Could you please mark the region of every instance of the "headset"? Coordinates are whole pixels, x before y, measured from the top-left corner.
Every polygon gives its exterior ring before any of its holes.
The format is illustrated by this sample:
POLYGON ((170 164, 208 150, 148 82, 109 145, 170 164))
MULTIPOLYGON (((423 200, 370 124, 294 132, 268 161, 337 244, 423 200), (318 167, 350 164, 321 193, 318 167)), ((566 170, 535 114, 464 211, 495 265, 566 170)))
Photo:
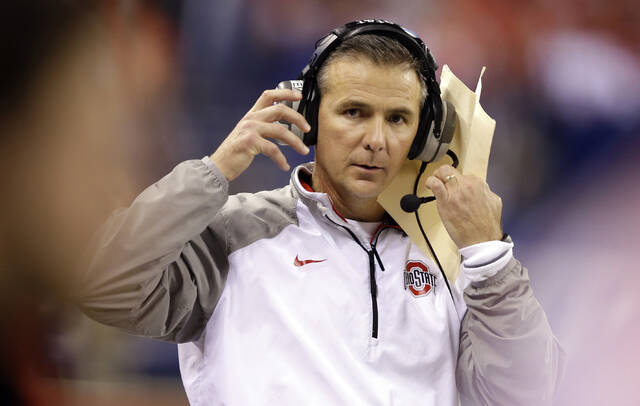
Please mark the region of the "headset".
POLYGON ((278 88, 298 89, 302 94, 302 99, 298 102, 283 102, 302 114, 312 128, 308 133, 303 133, 296 125, 280 122, 302 139, 306 146, 316 145, 317 139, 318 112, 321 98, 317 82, 317 75, 322 65, 336 48, 346 40, 358 35, 370 34, 388 37, 396 40, 408 50, 421 64, 420 76, 427 88, 427 96, 421 109, 418 130, 408 153, 408 159, 418 159, 424 162, 434 162, 446 154, 453 137, 457 121, 456 111, 452 104, 441 99, 441 92, 435 73, 438 68, 437 62, 424 42, 410 31, 390 21, 378 19, 365 19, 351 22, 335 29, 316 43, 315 50, 308 63, 302 71, 297 80, 286 81, 279 83, 278 88))

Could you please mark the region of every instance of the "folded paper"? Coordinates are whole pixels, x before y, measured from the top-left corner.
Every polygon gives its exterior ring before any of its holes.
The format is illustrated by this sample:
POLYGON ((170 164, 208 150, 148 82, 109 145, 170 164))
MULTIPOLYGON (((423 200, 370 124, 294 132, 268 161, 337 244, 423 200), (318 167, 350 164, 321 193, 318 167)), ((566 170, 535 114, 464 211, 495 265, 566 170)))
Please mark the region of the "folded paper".
MULTIPOLYGON (((451 71, 448 66, 443 65, 440 83, 443 99, 452 103, 456 108, 458 123, 450 148, 459 158, 458 170, 465 175, 472 174, 484 180, 486 178, 490 149, 496 122, 483 109, 479 102, 482 85, 482 78, 485 68, 482 69, 475 92, 466 87, 451 71)), ((417 246, 431 258, 433 257, 419 229, 414 213, 405 213, 400 206, 400 200, 404 195, 413 193, 413 187, 421 162, 407 160, 397 177, 378 197, 378 201, 403 229, 417 246)), ((455 282, 460 266, 460 257, 458 249, 447 233, 437 211, 436 201, 422 205, 418 211, 423 228, 450 282, 455 282)), ((431 191, 425 187, 425 180, 439 167, 445 164, 451 164, 451 158, 446 156, 428 165, 420 180, 417 196, 432 196, 431 191)))

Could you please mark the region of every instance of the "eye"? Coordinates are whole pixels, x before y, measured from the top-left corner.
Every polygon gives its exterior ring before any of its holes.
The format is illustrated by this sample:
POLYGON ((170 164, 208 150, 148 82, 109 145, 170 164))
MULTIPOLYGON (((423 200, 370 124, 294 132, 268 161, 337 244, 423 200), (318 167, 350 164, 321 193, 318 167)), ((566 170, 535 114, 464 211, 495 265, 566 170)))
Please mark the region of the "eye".
POLYGON ((356 118, 360 116, 360 110, 357 108, 349 108, 351 109, 346 109, 343 113, 346 117, 351 118, 356 118))
POLYGON ((394 124, 402 124, 406 123, 407 120, 406 119, 403 115, 399 114, 394 114, 389 117, 389 122, 393 123, 394 124))

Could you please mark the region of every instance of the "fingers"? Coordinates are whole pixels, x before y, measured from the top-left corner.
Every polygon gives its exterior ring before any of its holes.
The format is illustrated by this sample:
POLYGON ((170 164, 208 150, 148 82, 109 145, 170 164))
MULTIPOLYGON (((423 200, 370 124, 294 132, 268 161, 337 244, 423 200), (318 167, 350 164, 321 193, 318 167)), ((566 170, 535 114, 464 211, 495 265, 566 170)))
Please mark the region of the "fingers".
POLYGON ((458 183, 463 175, 457 170, 449 165, 443 165, 436 170, 433 174, 433 176, 437 177, 440 181, 448 186, 458 185, 458 183))
POLYGON ((293 109, 283 104, 275 102, 286 100, 297 100, 301 98, 301 93, 297 91, 288 89, 265 90, 254 106, 243 119, 243 121, 250 121, 268 125, 262 127, 262 136, 276 139, 291 146, 298 152, 305 155, 309 152, 309 148, 294 134, 281 125, 270 125, 279 121, 284 121, 295 125, 304 132, 309 132, 311 128, 304 116, 293 109))
POLYGON ((283 126, 276 123, 260 123, 258 131, 263 138, 272 138, 278 140, 291 146, 294 150, 303 155, 307 155, 310 151, 303 141, 290 131, 283 126))
POLYGON ((462 174, 450 165, 443 165, 434 172, 426 181, 426 185, 434 194, 437 201, 444 202, 448 201, 450 196, 450 190, 447 188, 456 183, 457 186, 458 179, 462 174))
POLYGON ((268 156, 281 170, 287 171, 291 168, 286 159, 286 158, 278 146, 272 142, 264 138, 260 138, 258 142, 258 146, 259 150, 263 155, 268 156))
POLYGON ((258 121, 244 120, 239 129, 238 144, 240 149, 249 149, 251 157, 262 153, 272 159, 281 169, 286 170, 290 168, 284 155, 276 144, 268 139, 273 139, 281 141, 290 145, 298 152, 304 155, 309 154, 309 148, 293 133, 277 123, 267 123, 258 121))
POLYGON ((426 181, 426 185, 433 193, 435 197, 437 202, 443 202, 447 201, 449 197, 448 192, 446 188, 444 183, 437 177, 432 175, 433 176, 428 177, 426 181))
POLYGON ((302 115, 279 101, 295 101, 301 99, 301 92, 289 89, 275 89, 264 91, 252 108, 240 121, 219 147, 212 155, 211 159, 225 177, 230 181, 240 175, 251 163, 256 155, 264 154, 274 161, 281 169, 288 171, 290 167, 284 155, 280 150, 278 146, 268 139, 273 139, 289 145, 299 153, 305 155, 309 153, 309 149, 299 137, 276 121, 288 121, 306 132, 310 131, 310 126, 302 115))
POLYGON ((283 100, 294 101, 300 100, 302 98, 302 94, 299 91, 290 89, 270 89, 264 91, 249 112, 254 112, 263 109, 283 100))
POLYGON ((305 132, 309 132, 311 128, 304 116, 291 108, 283 104, 274 104, 257 111, 253 111, 247 114, 244 118, 249 119, 267 122, 286 121, 284 122, 292 123, 305 132))
POLYGON ((450 165, 444 165, 436 170, 426 181, 426 186, 431 189, 436 197, 438 212, 445 228, 452 239, 458 247, 464 247, 480 242, 500 239, 502 235, 501 220, 502 203, 500 198, 492 192, 485 181, 473 175, 463 175, 450 165))

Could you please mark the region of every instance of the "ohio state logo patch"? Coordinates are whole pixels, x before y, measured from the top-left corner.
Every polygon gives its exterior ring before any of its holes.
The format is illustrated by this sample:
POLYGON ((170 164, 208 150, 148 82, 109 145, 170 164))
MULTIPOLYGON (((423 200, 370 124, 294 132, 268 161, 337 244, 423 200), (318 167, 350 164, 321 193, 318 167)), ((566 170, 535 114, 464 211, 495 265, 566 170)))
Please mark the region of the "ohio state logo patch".
POLYGON ((436 282, 437 276, 431 273, 426 265, 420 261, 408 261, 405 267, 404 274, 404 288, 409 290, 415 297, 420 297, 428 295, 433 290, 436 288, 436 282))

